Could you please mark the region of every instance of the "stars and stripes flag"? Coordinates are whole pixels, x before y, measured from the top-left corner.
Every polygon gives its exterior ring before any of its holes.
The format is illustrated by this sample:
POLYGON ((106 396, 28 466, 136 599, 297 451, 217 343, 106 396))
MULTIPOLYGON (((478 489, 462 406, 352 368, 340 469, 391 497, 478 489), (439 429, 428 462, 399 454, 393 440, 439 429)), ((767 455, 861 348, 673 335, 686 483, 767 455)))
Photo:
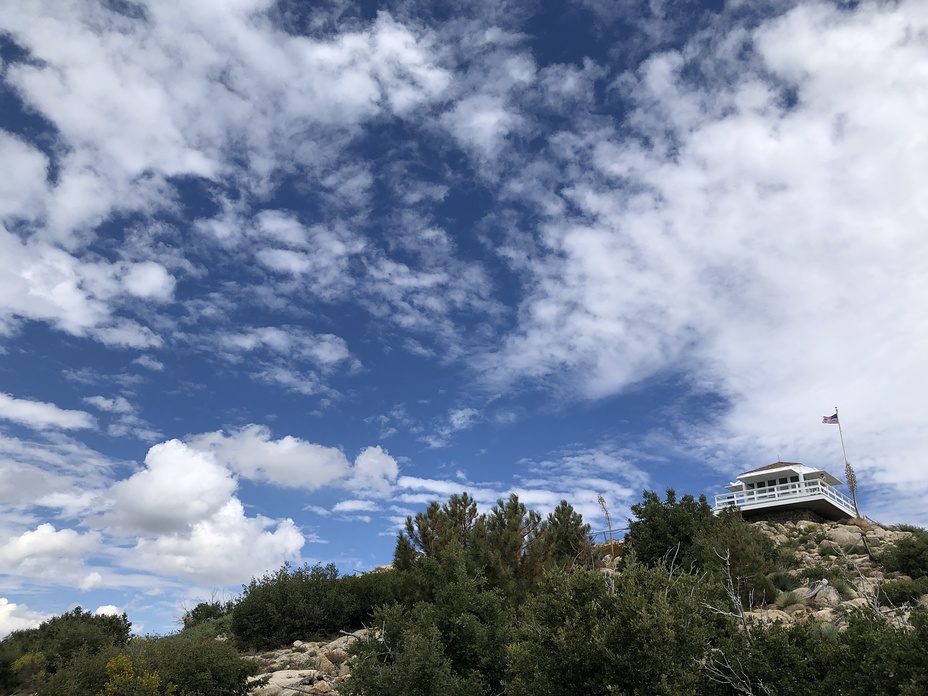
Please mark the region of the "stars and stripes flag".
POLYGON ((824 416, 822 422, 824 424, 839 424, 838 416, 837 411, 834 415, 830 416, 824 416))

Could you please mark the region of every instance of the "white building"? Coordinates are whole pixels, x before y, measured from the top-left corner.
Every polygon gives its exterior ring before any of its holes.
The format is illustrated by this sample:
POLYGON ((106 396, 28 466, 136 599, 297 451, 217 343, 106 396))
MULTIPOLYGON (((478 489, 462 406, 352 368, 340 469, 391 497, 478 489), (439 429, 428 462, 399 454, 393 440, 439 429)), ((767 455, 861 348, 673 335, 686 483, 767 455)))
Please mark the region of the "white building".
POLYGON ((715 509, 717 513, 727 507, 738 507, 746 517, 760 516, 773 512, 802 509, 810 510, 827 519, 834 520, 856 517, 852 499, 836 489, 843 482, 826 471, 797 463, 779 462, 740 474, 736 481, 727 486, 729 493, 715 496, 715 509))

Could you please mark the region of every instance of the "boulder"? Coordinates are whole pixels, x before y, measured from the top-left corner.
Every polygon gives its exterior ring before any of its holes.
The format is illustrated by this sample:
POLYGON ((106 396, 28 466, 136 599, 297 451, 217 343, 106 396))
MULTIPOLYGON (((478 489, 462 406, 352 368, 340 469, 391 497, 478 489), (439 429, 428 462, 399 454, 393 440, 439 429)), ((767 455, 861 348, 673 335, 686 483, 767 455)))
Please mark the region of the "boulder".
POLYGON ((837 607, 841 602, 840 594, 837 589, 830 585, 826 579, 824 579, 811 584, 808 589, 807 599, 813 606, 820 607, 837 607))
POLYGON ((269 682, 265 685, 256 688, 251 691, 252 696, 291 696, 297 692, 286 687, 294 686, 298 684, 304 679, 312 677, 311 671, 303 670, 280 670, 271 673, 269 682))
POLYGON ((861 542, 861 532, 860 528, 854 525, 836 525, 826 530, 826 538, 834 542, 845 550, 848 550, 861 542))

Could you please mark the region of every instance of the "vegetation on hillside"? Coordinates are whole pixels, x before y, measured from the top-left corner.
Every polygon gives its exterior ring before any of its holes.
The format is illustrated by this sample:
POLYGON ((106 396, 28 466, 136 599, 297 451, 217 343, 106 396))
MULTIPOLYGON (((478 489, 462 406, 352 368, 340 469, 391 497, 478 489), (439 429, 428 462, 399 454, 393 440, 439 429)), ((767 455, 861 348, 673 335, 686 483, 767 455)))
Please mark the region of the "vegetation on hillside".
MULTIPOLYGON (((928 611, 912 609, 907 623, 891 622, 874 604, 846 613, 839 631, 833 623, 747 624, 742 617, 752 606, 797 604, 799 582, 827 578, 841 593, 851 586, 847 575, 831 566, 796 568, 795 548, 827 548, 815 534, 780 548, 735 512, 715 516, 706 501, 668 491, 664 498, 647 491, 633 510, 621 560, 611 559, 589 542, 589 528, 566 501, 544 518, 511 495, 482 515, 467 493, 436 503, 408 519, 396 542, 393 569, 343 577, 334 566, 288 566, 251 581, 233 602, 202 602, 182 616, 183 630, 169 637, 132 637, 127 616, 95 616, 79 608, 0 641, 0 694, 74 694, 78 696, 245 695, 256 664, 240 655, 365 627, 372 629, 352 646, 352 676, 340 689, 351 696, 390 694, 429 695, 681 694, 729 695, 926 694, 928 681, 928 611)), ((898 608, 928 592, 928 531, 909 527, 910 536, 881 554, 884 570, 902 575, 882 585, 880 601, 898 608)))

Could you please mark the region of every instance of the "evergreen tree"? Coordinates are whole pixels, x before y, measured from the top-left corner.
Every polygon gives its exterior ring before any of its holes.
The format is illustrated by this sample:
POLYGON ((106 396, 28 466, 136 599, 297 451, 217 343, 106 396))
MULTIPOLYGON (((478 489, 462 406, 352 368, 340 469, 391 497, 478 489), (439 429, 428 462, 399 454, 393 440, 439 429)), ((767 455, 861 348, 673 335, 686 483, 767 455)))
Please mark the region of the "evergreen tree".
POLYGON ((552 560, 556 566, 568 571, 576 567, 588 567, 592 559, 592 544, 590 540, 590 526, 584 523, 582 517, 566 500, 562 500, 558 506, 548 515, 545 528, 545 533, 552 560))

